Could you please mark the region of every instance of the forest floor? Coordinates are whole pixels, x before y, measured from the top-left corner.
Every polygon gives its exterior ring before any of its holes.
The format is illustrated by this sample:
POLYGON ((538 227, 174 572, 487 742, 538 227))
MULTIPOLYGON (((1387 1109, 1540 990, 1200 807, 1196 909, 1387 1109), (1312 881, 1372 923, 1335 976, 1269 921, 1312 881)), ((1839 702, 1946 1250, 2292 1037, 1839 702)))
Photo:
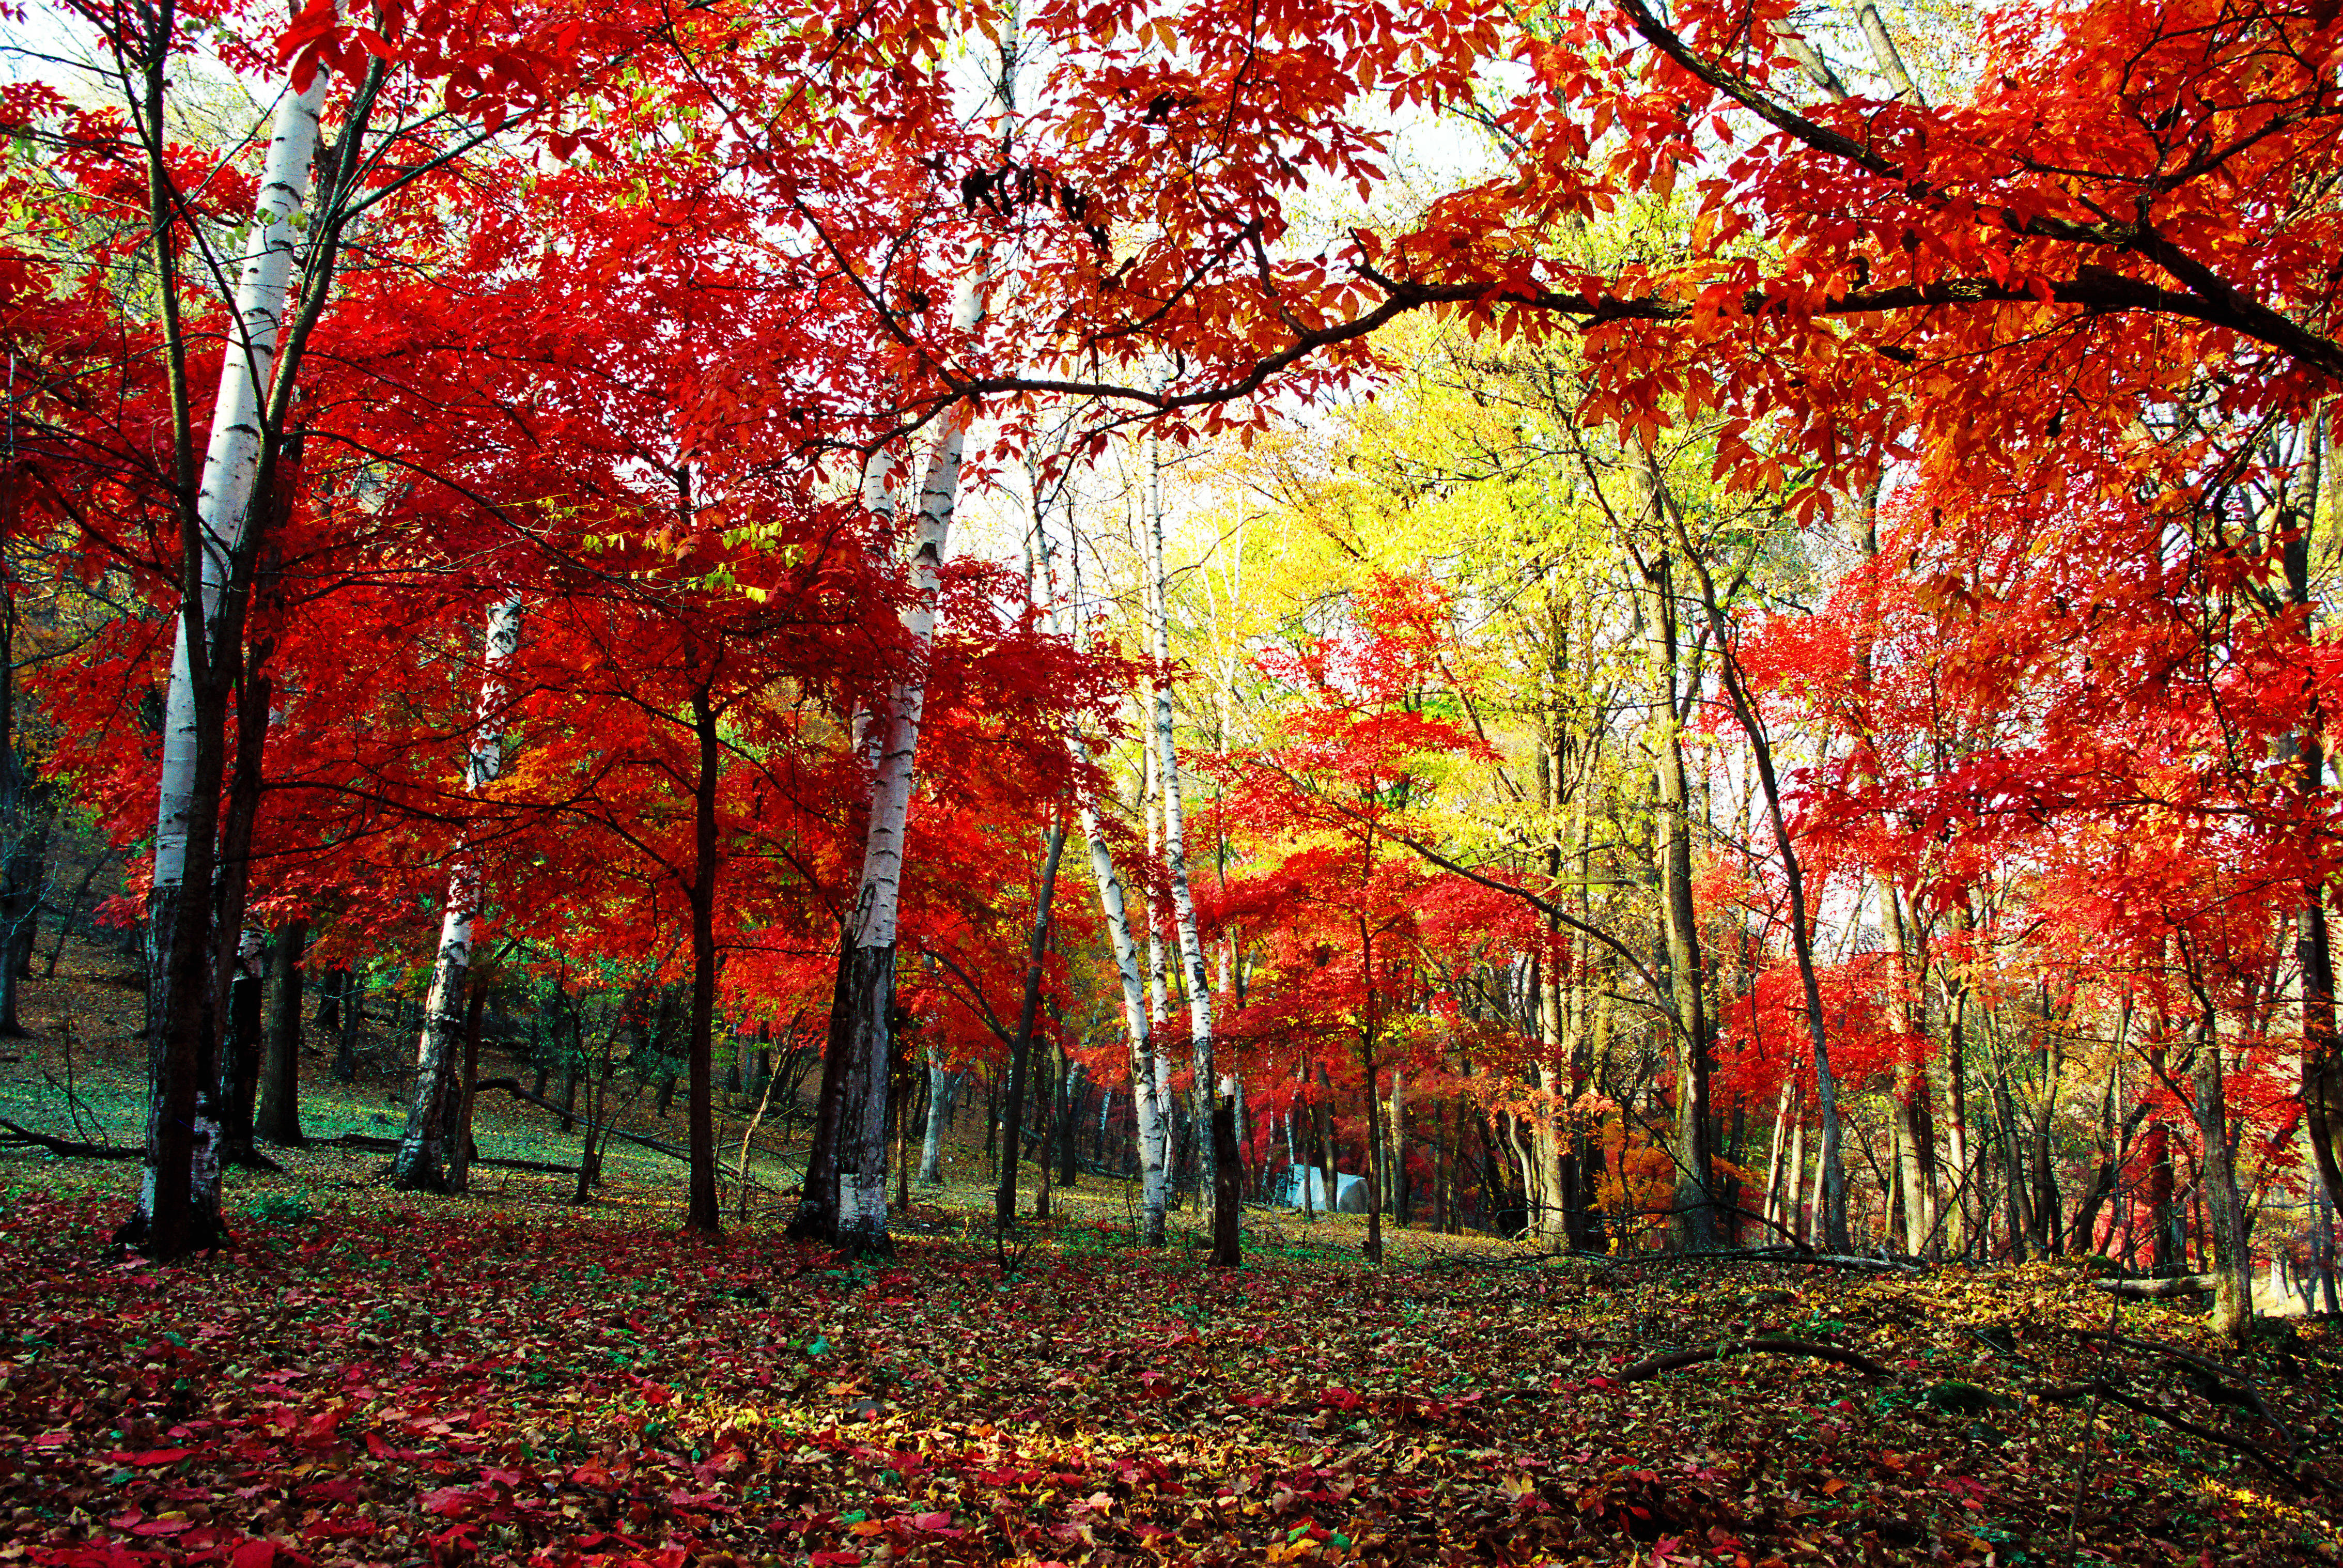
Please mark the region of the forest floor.
MULTIPOLYGON (((378 1151, 331 1145, 277 1152, 284 1171, 230 1174, 230 1250, 168 1270, 121 1259, 105 1242, 129 1198, 136 1165, 15 1152, 0 1168, 0 1563, 303 1564, 1197 1563, 2217 1564, 2343 1562, 2343 1335, 2328 1322, 2278 1323, 2244 1349, 2212 1342, 2197 1311, 2109 1299, 2067 1265, 1885 1274, 1766 1262, 1546 1259, 1507 1243, 1397 1231, 1386 1268, 1365 1264, 1356 1220, 1270 1220, 1241 1271, 1212 1271, 1191 1247, 1131 1248, 1121 1184, 1083 1177, 1021 1259, 1005 1259, 979 1219, 990 1205, 974 1180, 923 1191, 890 1263, 849 1263, 779 1238, 779 1191, 750 1191, 747 1220, 713 1243, 678 1231, 680 1165, 649 1151, 614 1151, 601 1201, 573 1206, 574 1177, 497 1170, 460 1200, 390 1191, 378 1151)), ((101 954, 27 999, 35 1040, 7 1044, 0 1116, 68 1137, 134 1137, 136 992, 107 983, 101 954), (77 1133, 61 1088, 64 1010, 75 1013, 77 1133)), ((307 1081, 310 1132, 395 1132, 395 1094, 307 1081)), ((576 1153, 542 1112, 483 1104, 483 1151, 557 1162, 576 1153)), ((782 1151, 749 1166, 776 1190, 790 1173, 782 1151)))

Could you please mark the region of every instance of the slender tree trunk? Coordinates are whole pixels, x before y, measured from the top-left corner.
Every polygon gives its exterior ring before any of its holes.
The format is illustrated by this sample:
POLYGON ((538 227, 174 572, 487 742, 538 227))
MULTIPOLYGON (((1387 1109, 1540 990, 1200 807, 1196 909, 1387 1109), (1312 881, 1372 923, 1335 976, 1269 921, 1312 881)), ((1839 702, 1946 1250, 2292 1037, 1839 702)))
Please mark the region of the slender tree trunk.
MULTIPOLYGON (((1679 719, 1678 648, 1670 551, 1665 544, 1644 570, 1647 651, 1660 716, 1655 749, 1655 851, 1661 872, 1662 938, 1667 958, 1676 1093, 1670 1150, 1676 1171, 1672 1230, 1679 1249, 1708 1251, 1716 1244, 1717 1227, 1712 1195, 1711 1134, 1708 1098, 1709 1043, 1696 910, 1693 900, 1689 799, 1679 719)), ((1642 474, 1649 491, 1646 500, 1654 520, 1662 518, 1666 505, 1655 465, 1647 464, 1642 474)))
POLYGON ((1762 1212, 1769 1229, 1781 1220, 1782 1177, 1786 1148, 1787 1128, 1795 1079, 1786 1074, 1777 1094, 1776 1111, 1769 1141, 1767 1165, 1762 1212))
MULTIPOLYGON (((1801 860, 1786 825, 1771 739, 1742 679, 1729 628, 1706 565, 1691 551, 1688 538, 1684 545, 1701 584, 1703 604, 1717 648, 1720 675, 1739 724, 1750 744, 1777 855, 1782 860, 1788 895, 1793 952, 1801 980, 1820 1115, 1820 1181, 1823 1201, 1818 1211, 1825 1249, 1843 1253, 1850 1249, 1838 1091, 1831 1062, 1801 860)), ((1665 507, 1654 475, 1655 506, 1665 507)))
MULTIPOLYGON (((482 900, 481 879, 471 844, 460 840, 450 860, 440 934, 417 1050, 416 1071, 406 1127, 393 1161, 392 1181, 404 1190, 437 1192, 448 1190, 444 1131, 455 1085, 464 1018, 463 999, 471 954, 472 925, 482 900)), ((491 607, 487 618, 481 690, 473 740, 467 755, 466 789, 475 793, 486 788, 501 771, 503 749, 499 713, 505 699, 504 672, 519 642, 522 605, 518 597, 506 597, 491 607)))
POLYGON ((263 1141, 281 1146, 297 1146, 305 1142, 298 1119, 298 1081, 302 1030, 302 960, 307 936, 307 920, 297 916, 278 928, 273 973, 277 994, 256 1121, 256 1132, 263 1141))
MULTIPOLYGON (((996 1192, 996 1223, 1005 1234, 1015 1222, 1017 1181, 1021 1152, 1021 1115, 1027 1089, 1032 1041, 1041 1002, 1042 979, 1053 908, 1056 880, 1067 833, 1061 814, 1052 823, 1045 838, 1017 1029, 1011 1046, 1009 1089, 1004 1100, 1003 1153, 996 1192)), ((1049 1153, 1045 1143, 1042 1162, 1046 1172, 1049 1153)))
POLYGON ((218 1092, 221 1126, 220 1148, 222 1162, 247 1167, 266 1167, 255 1150, 255 1103, 264 1053, 265 990, 262 978, 256 970, 259 944, 256 933, 245 933, 246 940, 239 943, 226 987, 226 1026, 220 1050, 220 1081, 218 1092))
POLYGON ((1383 1131, 1381 1125, 1377 1053, 1378 1021, 1374 982, 1373 931, 1363 916, 1358 919, 1363 971, 1366 977, 1360 1037, 1360 1054, 1367 1122, 1364 1180, 1368 1196, 1368 1235, 1364 1251, 1370 1261, 1380 1266, 1383 1260, 1380 1167, 1383 1162, 1383 1131))
POLYGON ((1061 1188, 1072 1188, 1079 1181, 1079 1159, 1076 1136, 1086 1078, 1083 1068, 1060 1049, 1060 1067, 1061 1111, 1058 1123, 1059 1129, 1058 1144, 1060 1160, 1057 1181, 1061 1188))
POLYGON ((2201 1026, 2191 1077, 2194 1112, 2200 1141, 2200 1188, 2210 1230, 2216 1285, 2212 1323, 2215 1332, 2235 1342, 2246 1337, 2254 1316, 2248 1230, 2230 1150, 2222 1059, 2216 1025, 2208 1017, 2201 1026))
POLYGON ((941 1184, 940 1151, 949 1076, 935 1050, 930 1047, 926 1053, 929 1091, 918 1181, 926 1185, 941 1184))
MULTIPOLYGON (((1972 1167, 1975 1157, 1968 1129, 1966 1069, 1967 990, 1965 984, 1947 988, 1951 994, 1946 998, 1946 1045, 1943 1058, 1947 1116, 1947 1153, 1954 1186, 1945 1229, 1945 1248, 1949 1254, 1970 1256, 1975 1198, 1972 1167)), ((1960 913, 1965 926, 1970 923, 1966 904, 1960 913)))
POLYGON ((53 818, 50 789, 35 782, 16 742, 15 659, 15 600, 0 579, 0 937, 5 937, 5 950, 0 950, 0 1037, 19 1038, 28 1033, 19 1019, 20 979, 28 978, 43 897, 44 872, 53 818))
POLYGON ((219 834, 219 849, 214 874, 212 930, 217 948, 209 993, 216 1004, 225 1001, 225 1032, 218 1040, 221 1163, 248 1167, 257 1163, 254 1143, 255 1102, 264 1054, 260 978, 253 970, 258 960, 258 935, 245 929, 253 846, 262 797, 264 752, 270 719, 271 681, 260 669, 269 649, 255 641, 248 648, 236 690, 236 739, 219 834))
MULTIPOLYGON (((1125 892, 1094 801, 1086 795, 1077 800, 1078 821, 1083 835, 1121 996, 1134 1112, 1134 1148, 1141 1188, 1139 1238, 1142 1245, 1160 1246, 1163 1241, 1167 1167, 1162 1103, 1157 1092, 1156 1057, 1146 983, 1130 923, 1125 892)), ((1070 607, 1078 647, 1087 649, 1088 638, 1082 595, 1078 535, 1070 543, 1067 558, 1070 607)), ((1077 739, 1074 747, 1078 766, 1091 761, 1086 739, 1077 739)))
MULTIPOLYGON (((2330 1204, 2343 1204, 2343 1037, 2338 1030, 2335 977, 2324 877, 2313 874, 2301 883, 2297 950, 2301 980, 2301 1085, 2308 1141, 2321 1184, 2330 1204)), ((2289 608, 2298 613, 2296 628, 2307 658, 2318 606, 2311 591, 2311 540, 2324 520, 2318 515, 2332 414, 2323 413, 2304 427, 2303 448, 2271 535, 2280 539, 2289 608)), ((2321 822, 2328 762, 2323 709, 2313 686, 2296 749, 2299 762, 2300 820, 2311 824, 2321 822)))
MULTIPOLYGON (((1162 813, 1163 853, 1190 1018, 1196 1183, 1200 1198, 1214 1190, 1214 1145, 1209 1131, 1214 1101, 1232 1091, 1215 1073, 1211 991, 1188 875, 1182 782, 1173 739, 1173 711, 1168 676, 1159 675, 1153 697, 1153 744, 1162 813)), ((1150 578, 1149 599, 1154 655, 1161 668, 1168 670, 1171 660, 1160 455, 1150 440, 1150 516, 1145 534, 1150 578)))
POLYGON ((1408 1193, 1405 1166, 1403 1072, 1396 1064, 1392 1070, 1392 1087, 1389 1099, 1387 1131, 1390 1171, 1385 1184, 1389 1196, 1388 1208, 1394 1228, 1407 1229, 1408 1193))
POLYGON ((1805 1128, 1804 1115, 1793 1096, 1794 1121, 1791 1132, 1791 1145, 1784 1189, 1785 1213, 1783 1219, 1795 1240, 1804 1245, 1811 1236, 1804 1203, 1805 1156, 1805 1128))
POLYGON ((689 1157, 689 1203, 686 1228, 708 1236, 719 1233, 721 1227, 713 1114, 713 1049, 715 994, 719 957, 713 928, 721 869, 717 813, 722 757, 716 709, 711 695, 712 676, 693 691, 691 709, 698 750, 695 801, 694 879, 689 890, 692 953, 692 986, 687 1050, 689 1095, 688 1143, 689 1157))
POLYGON ((1215 1095, 1211 1126, 1215 1151, 1213 1167, 1215 1177, 1212 1242, 1209 1266, 1215 1268, 1242 1267, 1242 1175, 1236 1124, 1237 1111, 1234 1095, 1215 1095))
POLYGON ((468 1172, 476 1155, 472 1134, 478 1060, 486 998, 484 989, 477 984, 468 989, 459 1067, 448 1103, 447 1131, 443 1141, 447 1161, 447 1191, 456 1193, 468 1191, 468 1172))

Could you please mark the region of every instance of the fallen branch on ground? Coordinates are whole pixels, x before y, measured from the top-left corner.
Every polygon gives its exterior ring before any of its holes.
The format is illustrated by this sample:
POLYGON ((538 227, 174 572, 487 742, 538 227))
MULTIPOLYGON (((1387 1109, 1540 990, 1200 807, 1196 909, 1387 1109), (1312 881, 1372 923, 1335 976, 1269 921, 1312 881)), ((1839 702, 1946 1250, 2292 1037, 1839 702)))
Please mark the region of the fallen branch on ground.
POLYGON ((1687 1264, 1707 1262, 1777 1262, 1830 1267, 1845 1270, 1907 1274, 1926 1272, 1928 1265, 1912 1261, 1817 1253, 1787 1247, 1774 1247, 1706 1251, 1688 1251, 1614 1258, 1602 1260, 1621 1267, 1687 1264))
POLYGON ((2223 1446, 2256 1462, 2272 1473, 2291 1483, 2297 1477, 2288 1464, 2257 1445, 2192 1421, 2120 1391, 2100 1381, 2066 1387, 2056 1387, 2037 1391, 2039 1397, 2064 1404, 2093 1394, 2140 1414, 2156 1419, 2199 1439, 2223 1446))
POLYGON ((1732 1355, 1757 1352, 1800 1356, 1829 1361, 1853 1368, 1872 1378, 1888 1377, 1888 1368, 1865 1356, 1835 1347, 1779 1336, 1762 1336, 1654 1356, 1636 1363, 1616 1375, 1619 1382, 1628 1382, 1732 1355))
POLYGON ((2217 1275, 2199 1274, 2157 1279, 2098 1278, 2090 1282, 2093 1286, 2126 1298, 2159 1300, 2194 1294, 2211 1293, 2216 1288, 2217 1275))
POLYGON ((2160 1342, 2100 1331, 2074 1331, 2081 1339, 2107 1341, 2110 1344, 2168 1357, 2213 1378, 2228 1380, 2237 1385, 2237 1398, 2248 1404, 2286 1442, 2288 1461, 2292 1462, 2299 1449, 2289 1428, 2263 1400, 2247 1372, 2179 1347, 2160 1342))
POLYGON ((96 1144, 59 1138, 26 1129, 10 1121, 0 1120, 0 1129, 5 1129, 6 1136, 0 1142, 20 1142, 38 1147, 60 1158, 69 1158, 128 1161, 139 1159, 143 1151, 140 1147, 96 1144))

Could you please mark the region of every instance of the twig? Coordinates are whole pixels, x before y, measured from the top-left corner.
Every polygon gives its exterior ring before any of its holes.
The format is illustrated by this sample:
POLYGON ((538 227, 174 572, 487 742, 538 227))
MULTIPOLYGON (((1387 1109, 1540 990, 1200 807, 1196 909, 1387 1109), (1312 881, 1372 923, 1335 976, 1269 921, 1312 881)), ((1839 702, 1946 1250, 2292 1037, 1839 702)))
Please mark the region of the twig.
POLYGON ((2053 1388, 2037 1391, 2040 1397, 2064 1403, 2088 1394, 2107 1400, 2248 1458, 2275 1475, 2292 1483, 2297 1479, 2290 1466, 2255 1445, 2197 1422, 2117 1390, 2102 1380, 2066 1388, 2053 1388))
POLYGON ((2257 1412, 2286 1441, 2288 1460, 2292 1461, 2299 1450, 2289 1427, 2264 1402, 2248 1372, 2240 1368, 2231 1368, 2178 1347, 2159 1342, 2113 1333, 2113 1315, 2111 1312, 2110 1330, 2095 1334, 2087 1331, 2073 1331, 2078 1337, 2104 1339, 2110 1343, 2169 1357, 2192 1366, 2212 1376, 2230 1378, 2238 1383, 2257 1412))

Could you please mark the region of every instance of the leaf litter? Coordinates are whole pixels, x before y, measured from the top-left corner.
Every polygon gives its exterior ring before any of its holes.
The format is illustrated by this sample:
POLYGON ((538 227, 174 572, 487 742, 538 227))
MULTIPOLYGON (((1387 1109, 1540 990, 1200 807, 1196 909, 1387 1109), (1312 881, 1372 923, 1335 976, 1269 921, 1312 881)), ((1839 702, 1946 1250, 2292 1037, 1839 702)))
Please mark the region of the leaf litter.
POLYGON ((2287 1326, 2240 1353, 2213 1348, 2186 1311, 2127 1304, 2109 1342, 2106 1300, 2068 1266, 1881 1277, 1788 1264, 1422 1261, 1377 1272, 1332 1252, 1286 1247, 1222 1274, 1091 1228, 1061 1230, 1006 1276, 989 1244, 910 1239, 890 1262, 848 1263, 757 1230, 709 1244, 635 1215, 504 1213, 372 1196, 281 1224, 247 1217, 235 1252, 169 1271, 121 1262, 103 1249, 110 1203, 71 1193, 15 1195, 1 1216, 0 1562, 67 1565, 692 1564, 1614 1563, 2277 1563, 2343 1560, 2333 1505, 2343 1457, 2334 1327, 2287 1326))

